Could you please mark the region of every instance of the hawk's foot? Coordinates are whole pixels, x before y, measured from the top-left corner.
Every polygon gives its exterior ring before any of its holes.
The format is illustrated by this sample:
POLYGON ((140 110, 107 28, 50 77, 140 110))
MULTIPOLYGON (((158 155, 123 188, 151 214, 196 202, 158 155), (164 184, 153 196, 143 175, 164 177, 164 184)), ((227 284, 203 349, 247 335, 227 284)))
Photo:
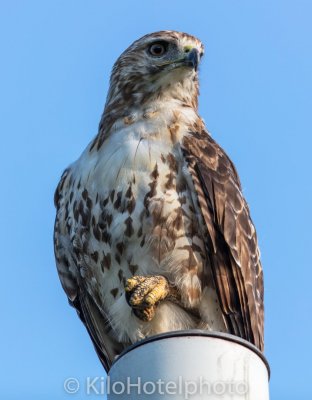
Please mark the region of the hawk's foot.
POLYGON ((170 286, 168 281, 165 277, 156 275, 157 276, 134 276, 128 279, 125 288, 126 298, 128 303, 133 310, 135 315, 143 321, 151 321, 155 314, 157 304, 162 300, 168 297, 175 297, 174 289, 170 286))

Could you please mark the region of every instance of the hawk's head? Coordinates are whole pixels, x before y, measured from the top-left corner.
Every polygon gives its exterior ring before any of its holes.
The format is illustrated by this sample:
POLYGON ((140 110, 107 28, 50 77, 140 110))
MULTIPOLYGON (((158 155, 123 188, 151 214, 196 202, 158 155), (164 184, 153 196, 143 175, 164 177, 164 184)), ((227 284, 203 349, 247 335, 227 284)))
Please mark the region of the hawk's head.
POLYGON ((152 97, 162 98, 171 96, 196 106, 198 93, 197 76, 198 64, 204 52, 203 44, 195 37, 184 33, 172 31, 161 31, 155 33, 149 34, 137 40, 127 49, 123 52, 114 65, 111 77, 109 95, 108 93, 107 105, 127 102, 127 106, 132 106, 139 102, 141 105, 152 97))

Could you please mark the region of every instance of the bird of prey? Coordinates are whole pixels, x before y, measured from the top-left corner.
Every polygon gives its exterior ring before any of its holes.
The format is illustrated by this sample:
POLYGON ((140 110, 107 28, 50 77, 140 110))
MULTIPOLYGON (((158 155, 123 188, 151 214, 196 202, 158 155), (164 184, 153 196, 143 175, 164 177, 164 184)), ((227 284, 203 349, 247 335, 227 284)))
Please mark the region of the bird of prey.
POLYGON ((54 239, 56 260, 59 277, 71 305, 75 307, 91 338, 103 366, 108 370, 115 357, 127 346, 143 338, 164 332, 188 329, 201 329, 231 333, 247 340, 263 351, 263 278, 256 233, 235 167, 225 152, 211 137, 198 113, 198 68, 204 52, 203 44, 192 35, 174 31, 160 31, 140 38, 124 51, 113 66, 107 98, 98 133, 79 158, 64 171, 55 193, 56 217, 54 239))

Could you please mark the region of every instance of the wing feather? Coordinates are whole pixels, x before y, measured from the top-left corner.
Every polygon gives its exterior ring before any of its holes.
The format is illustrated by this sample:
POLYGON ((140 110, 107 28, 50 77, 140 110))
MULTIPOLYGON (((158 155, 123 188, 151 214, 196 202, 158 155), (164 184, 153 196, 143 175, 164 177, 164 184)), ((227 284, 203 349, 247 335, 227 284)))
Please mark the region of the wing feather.
POLYGON ((80 318, 87 330, 92 341, 97 354, 105 370, 108 372, 115 357, 121 353, 124 348, 121 344, 115 341, 109 334, 111 330, 110 325, 108 320, 99 309, 85 289, 74 301, 70 303, 76 310, 80 318))
POLYGON ((220 303, 230 332, 250 341, 263 351, 263 279, 256 233, 250 215, 248 206, 242 194, 240 181, 234 165, 223 150, 204 130, 203 130, 190 132, 184 139, 182 147, 195 188, 200 206, 207 230, 206 246, 220 303))
POLYGON ((54 245, 55 255, 58 273, 64 290, 68 297, 70 303, 76 310, 81 320, 85 326, 89 334, 99 358, 106 371, 108 371, 114 359, 123 349, 122 345, 112 338, 112 329, 106 314, 104 310, 100 309, 90 295, 78 270, 77 253, 83 253, 83 249, 79 249, 77 244, 74 239, 70 240, 70 232, 74 229, 73 225, 73 219, 68 217, 68 192, 70 191, 72 182, 70 169, 67 169, 63 174, 54 196, 55 205, 57 210, 54 233, 54 245))

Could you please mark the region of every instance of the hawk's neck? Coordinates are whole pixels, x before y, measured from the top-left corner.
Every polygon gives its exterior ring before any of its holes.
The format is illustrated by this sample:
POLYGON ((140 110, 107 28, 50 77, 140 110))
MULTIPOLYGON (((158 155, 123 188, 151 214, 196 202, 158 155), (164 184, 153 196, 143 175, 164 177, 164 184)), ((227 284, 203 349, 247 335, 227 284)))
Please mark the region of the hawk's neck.
POLYGON ((109 140, 118 133, 122 137, 132 136, 143 139, 148 139, 152 142, 159 140, 169 142, 172 146, 181 141, 183 137, 186 133, 195 129, 198 130, 198 126, 202 126, 202 121, 198 115, 196 110, 187 105, 174 100, 156 101, 148 103, 145 107, 134 107, 121 114, 120 116, 111 120, 107 119, 103 121, 103 125, 95 139, 91 145, 90 151, 99 150, 107 139, 109 140))
POLYGON ((164 122, 168 128, 179 125, 182 130, 184 126, 189 125, 198 124, 200 120, 197 112, 198 104, 198 84, 197 79, 190 79, 184 82, 177 82, 173 84, 170 82, 164 81, 162 86, 154 92, 148 91, 143 92, 139 91, 129 93, 122 91, 114 96, 109 96, 102 117, 99 128, 99 132, 91 146, 91 150, 100 148, 107 137, 109 137, 116 129, 120 129, 129 125, 139 124, 138 123, 150 125, 152 120, 155 129, 160 129, 164 122))

